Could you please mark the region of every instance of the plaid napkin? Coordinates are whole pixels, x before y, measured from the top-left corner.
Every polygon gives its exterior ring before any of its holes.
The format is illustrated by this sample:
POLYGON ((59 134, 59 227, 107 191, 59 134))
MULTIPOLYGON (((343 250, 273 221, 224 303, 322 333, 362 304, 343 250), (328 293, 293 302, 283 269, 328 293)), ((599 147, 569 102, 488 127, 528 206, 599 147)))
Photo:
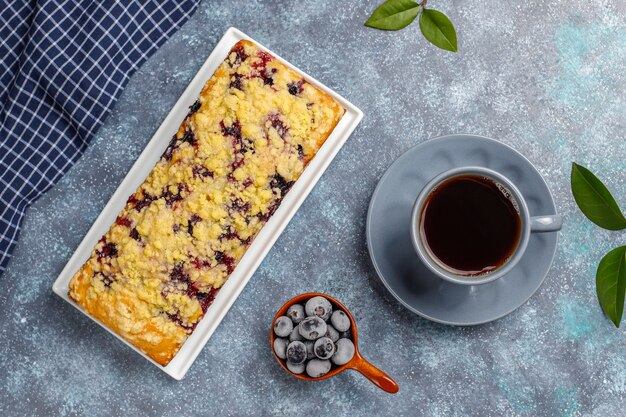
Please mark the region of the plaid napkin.
POLYGON ((79 157, 110 111, 134 71, 190 17, 200 0, 0 0, 0 275, 4 271, 17 239, 22 218, 27 207, 60 179, 79 157))

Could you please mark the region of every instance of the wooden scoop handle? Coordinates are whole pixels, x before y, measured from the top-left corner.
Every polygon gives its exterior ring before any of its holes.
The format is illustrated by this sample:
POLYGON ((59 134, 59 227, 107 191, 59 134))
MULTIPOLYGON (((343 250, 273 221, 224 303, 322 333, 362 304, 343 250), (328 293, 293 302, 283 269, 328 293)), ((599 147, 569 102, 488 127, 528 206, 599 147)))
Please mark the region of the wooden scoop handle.
POLYGON ((359 372, 373 383, 383 390, 389 393, 397 393, 399 390, 399 385, 388 375, 363 358, 357 350, 354 357, 347 366, 359 372))

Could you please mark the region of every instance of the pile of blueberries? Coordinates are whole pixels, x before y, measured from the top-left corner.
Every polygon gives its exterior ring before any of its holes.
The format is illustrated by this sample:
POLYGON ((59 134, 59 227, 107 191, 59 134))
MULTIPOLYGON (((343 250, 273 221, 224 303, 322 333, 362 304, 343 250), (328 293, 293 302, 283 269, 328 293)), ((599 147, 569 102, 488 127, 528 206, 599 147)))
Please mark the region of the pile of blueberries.
POLYGON ((276 319, 273 328, 276 337, 273 344, 274 351, 279 358, 286 361, 287 368, 295 374, 301 374, 305 372, 311 377, 320 377, 329 372, 333 364, 339 366, 348 363, 354 355, 355 349, 352 339, 350 319, 344 311, 333 308, 329 300, 321 296, 317 296, 308 300, 305 304, 293 304, 288 308, 286 316, 281 316, 276 319))

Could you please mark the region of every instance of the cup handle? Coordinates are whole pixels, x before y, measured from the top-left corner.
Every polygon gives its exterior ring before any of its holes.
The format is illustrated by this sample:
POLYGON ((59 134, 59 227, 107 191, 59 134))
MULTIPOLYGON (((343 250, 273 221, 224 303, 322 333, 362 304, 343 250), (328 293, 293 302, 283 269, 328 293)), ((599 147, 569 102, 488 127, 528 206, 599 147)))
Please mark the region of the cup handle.
POLYGON ((558 214, 553 215, 537 216, 530 217, 530 226, 531 232, 537 233, 550 232, 557 231, 561 229, 562 225, 562 216, 558 214))

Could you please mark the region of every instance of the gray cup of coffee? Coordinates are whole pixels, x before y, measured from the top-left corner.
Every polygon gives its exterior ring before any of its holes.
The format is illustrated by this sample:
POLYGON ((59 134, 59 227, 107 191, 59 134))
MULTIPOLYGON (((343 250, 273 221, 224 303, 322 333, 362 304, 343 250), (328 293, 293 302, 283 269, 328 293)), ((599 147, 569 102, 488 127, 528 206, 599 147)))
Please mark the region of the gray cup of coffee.
POLYGON ((461 167, 444 172, 433 179, 422 189, 414 204, 411 223, 411 236, 414 247, 422 262, 433 272, 443 279, 457 284, 476 285, 488 283, 502 277, 512 270, 523 255, 527 247, 531 233, 554 232, 560 230, 562 222, 561 215, 530 216, 528 207, 523 196, 513 183, 500 173, 484 167, 461 167))

